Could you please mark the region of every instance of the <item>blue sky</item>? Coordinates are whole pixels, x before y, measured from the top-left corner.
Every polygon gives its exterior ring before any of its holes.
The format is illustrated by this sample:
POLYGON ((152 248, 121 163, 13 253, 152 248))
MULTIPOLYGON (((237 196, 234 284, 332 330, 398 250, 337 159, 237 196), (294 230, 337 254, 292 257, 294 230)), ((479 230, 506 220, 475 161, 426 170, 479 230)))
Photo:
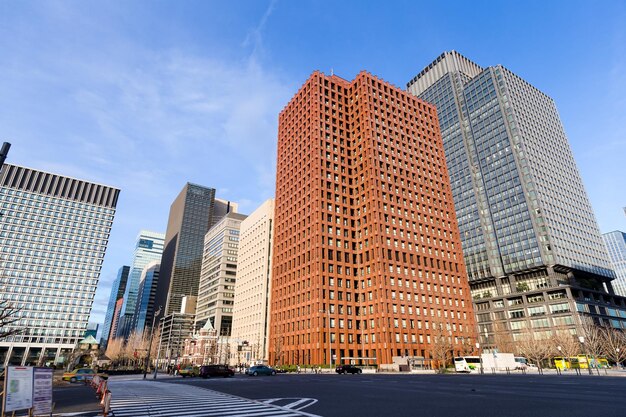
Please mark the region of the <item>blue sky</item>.
POLYGON ((624 179, 626 145, 626 3, 621 1, 445 1, 219 1, 0 1, 0 140, 13 143, 8 162, 116 186, 122 191, 91 319, 102 322, 111 284, 119 267, 130 262, 135 238, 140 228, 165 232, 169 206, 186 181, 217 188, 219 197, 240 202, 240 212, 248 213, 274 193, 277 114, 314 69, 351 79, 364 69, 400 87, 445 50, 455 49, 482 66, 502 64, 555 99, 602 232, 626 229, 624 179))

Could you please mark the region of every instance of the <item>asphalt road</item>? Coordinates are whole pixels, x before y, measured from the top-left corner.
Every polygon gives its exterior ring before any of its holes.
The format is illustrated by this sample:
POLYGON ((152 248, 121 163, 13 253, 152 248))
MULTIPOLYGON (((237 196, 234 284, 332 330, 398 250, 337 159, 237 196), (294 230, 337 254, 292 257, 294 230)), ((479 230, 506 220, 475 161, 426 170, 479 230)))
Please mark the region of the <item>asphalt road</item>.
POLYGON ((66 384, 67 385, 53 388, 54 413, 74 413, 78 412, 85 413, 84 415, 95 415, 101 412, 100 402, 96 397, 94 389, 83 383, 66 384))
POLYGON ((580 417, 599 416, 606 417, 626 415, 623 399, 626 392, 626 378, 601 376, 575 375, 408 375, 378 374, 344 375, 279 375, 272 377, 249 377, 241 374, 231 378, 200 379, 196 378, 160 380, 164 383, 189 384, 256 400, 272 399, 275 405, 297 404, 301 411, 325 417, 429 416, 463 417, 478 416, 521 416, 580 417))

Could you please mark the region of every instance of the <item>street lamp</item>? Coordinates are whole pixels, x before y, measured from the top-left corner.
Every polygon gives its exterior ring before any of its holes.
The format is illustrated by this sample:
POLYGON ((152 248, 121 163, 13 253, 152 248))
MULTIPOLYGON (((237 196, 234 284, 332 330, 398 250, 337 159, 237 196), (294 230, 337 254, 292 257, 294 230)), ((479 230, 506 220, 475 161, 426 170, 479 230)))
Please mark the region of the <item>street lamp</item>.
POLYGON ((480 348, 481 346, 479 342, 476 342, 476 347, 478 351, 480 364, 480 373, 483 374, 484 374, 483 367, 482 355, 482 351, 480 348))
POLYGON ((583 349, 583 353, 585 356, 586 361, 588 369, 589 374, 591 375, 593 374, 589 360, 589 355, 587 355, 586 349, 584 344, 585 342, 585 340, 583 336, 581 336, 579 337, 579 341, 581 344, 583 349))
POLYGON ((328 349, 328 357, 329 367, 332 368, 331 346, 330 333, 330 312, 327 308, 327 310, 319 310, 320 313, 326 313, 327 315, 327 321, 326 325, 327 329, 328 349))
POLYGON ((155 367, 154 372, 153 379, 156 379, 157 377, 158 370, 159 366, 160 354, 162 345, 163 327, 160 322, 158 327, 162 330, 159 333, 159 342, 155 367))
POLYGON ((146 359, 143 378, 144 380, 146 379, 147 369, 149 365, 150 361, 150 359, 151 347, 154 334, 154 329, 155 321, 156 317, 160 314, 162 305, 161 307, 160 305, 159 308, 153 316, 150 337, 146 359))
MULTIPOLYGON (((619 356, 620 348, 617 348, 615 349, 616 353, 616 359, 619 360, 619 356)), ((618 362, 617 361, 617 365, 618 369, 620 367, 620 363, 618 362)))

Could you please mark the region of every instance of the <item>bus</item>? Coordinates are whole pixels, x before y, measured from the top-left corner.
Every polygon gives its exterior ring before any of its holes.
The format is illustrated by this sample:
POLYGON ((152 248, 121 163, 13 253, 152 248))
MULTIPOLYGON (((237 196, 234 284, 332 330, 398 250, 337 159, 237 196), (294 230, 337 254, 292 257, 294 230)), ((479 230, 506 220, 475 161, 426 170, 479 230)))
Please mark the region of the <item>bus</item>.
POLYGON ((556 357, 553 359, 554 361, 555 368, 562 370, 573 369, 587 369, 591 366, 593 368, 608 368, 610 367, 607 359, 602 357, 595 358, 585 355, 577 355, 577 356, 568 358, 562 357, 556 357))
POLYGON ((480 370, 481 366, 481 360, 479 356, 466 356, 462 357, 454 357, 455 371, 458 372, 468 372, 468 373, 473 371, 480 370))

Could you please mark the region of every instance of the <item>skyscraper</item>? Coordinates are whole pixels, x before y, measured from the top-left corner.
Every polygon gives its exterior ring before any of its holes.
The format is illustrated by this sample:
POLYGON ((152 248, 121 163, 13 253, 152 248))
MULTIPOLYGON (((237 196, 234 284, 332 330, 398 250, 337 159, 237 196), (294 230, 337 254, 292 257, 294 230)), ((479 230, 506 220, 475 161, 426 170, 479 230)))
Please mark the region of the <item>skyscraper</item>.
POLYGON ((598 306, 606 302, 616 304, 610 282, 613 277, 595 218, 584 188, 555 105, 552 99, 501 65, 483 68, 456 52, 444 52, 408 83, 408 91, 437 107, 465 260, 481 333, 491 345, 499 331, 517 337, 522 330, 532 328, 536 336, 549 337, 553 327, 568 327, 573 330, 578 322, 576 310, 601 317, 598 306), (587 305, 587 299, 597 300, 587 305))
POLYGON ((365 72, 360 72, 352 82, 315 71, 280 114, 279 121, 275 215, 271 290, 270 363, 315 364, 352 361, 369 364, 391 364, 395 357, 409 358, 419 362, 434 356, 435 343, 444 343, 448 352, 455 351, 475 333, 472 308, 435 107, 365 72))
POLYGON ((271 251, 273 235, 274 205, 274 199, 268 199, 241 223, 239 245, 237 256, 237 275, 234 301, 232 338, 242 343, 247 341, 248 347, 242 361, 246 363, 255 363, 260 360, 267 360, 268 356, 269 300, 271 292, 271 251))
POLYGON ((608 251, 609 256, 613 269, 616 274, 616 280, 612 283, 617 294, 626 297, 626 233, 619 231, 615 231, 603 234, 603 238, 608 251))
POLYGON ((161 260, 164 244, 164 234, 145 230, 141 230, 137 237, 127 286, 124 295, 124 300, 120 317, 120 322, 118 326, 118 337, 128 337, 133 330, 134 316, 137 302, 139 283, 144 267, 151 262, 161 260))
MULTIPOLYGON (((110 336, 114 318, 117 300, 122 299, 124 295, 130 270, 130 266, 123 266, 118 270, 118 274, 112 285, 103 327, 101 338, 103 345, 106 346, 110 336)), ((117 328, 117 322, 114 327, 117 328)))
POLYGON ((203 327, 208 319, 211 323, 212 327, 217 330, 219 336, 230 336, 231 334, 236 279, 240 224, 247 216, 236 213, 228 213, 208 231, 205 237, 202 263, 195 317, 195 330, 203 327))
POLYGON ((236 204, 221 200, 215 198, 215 189, 187 183, 171 205, 167 229, 165 237, 165 244, 161 262, 158 288, 155 300, 155 305, 163 305, 162 315, 168 315, 180 311, 183 296, 197 296, 202 260, 204 237, 211 226, 228 211, 236 211, 236 204))
POLYGON ((0 363, 21 364, 60 363, 82 338, 86 329, 114 216, 119 193, 118 189, 60 175, 14 165, 5 164, 0 173, 0 207, 3 213, 0 223, 0 288, 0 298, 21 308, 16 314, 19 320, 14 326, 24 331, 0 342, 0 363))
POLYGON ((161 306, 155 306, 154 302, 158 285, 160 266, 159 261, 152 261, 145 266, 140 278, 137 300, 133 317, 132 330, 142 334, 145 328, 151 326, 155 313, 161 306))

